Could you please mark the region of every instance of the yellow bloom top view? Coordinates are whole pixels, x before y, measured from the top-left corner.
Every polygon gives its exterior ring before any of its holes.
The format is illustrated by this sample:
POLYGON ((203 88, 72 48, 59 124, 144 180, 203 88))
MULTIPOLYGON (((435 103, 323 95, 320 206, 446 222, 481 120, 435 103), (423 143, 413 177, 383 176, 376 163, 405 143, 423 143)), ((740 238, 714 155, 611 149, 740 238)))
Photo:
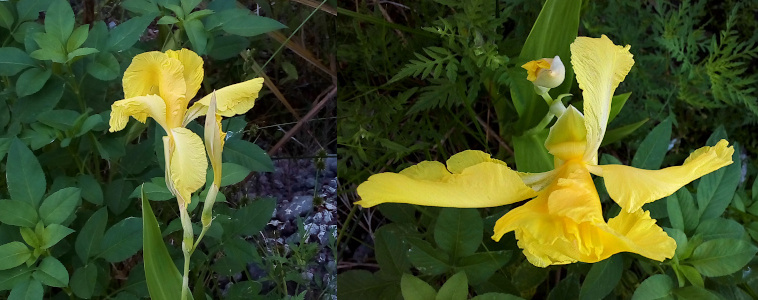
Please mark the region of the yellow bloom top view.
MULTIPOLYGON (((192 193, 204 185, 208 163, 205 154, 205 147, 200 137, 185 127, 192 120, 207 113, 213 95, 209 94, 188 107, 189 102, 197 93, 202 83, 204 74, 202 58, 190 50, 184 49, 176 51, 169 50, 164 53, 155 51, 136 55, 123 75, 124 99, 115 102, 112 106, 110 125, 110 132, 122 130, 126 125, 130 116, 143 123, 148 117, 152 118, 168 133, 164 138, 164 154, 166 158, 166 176, 167 186, 183 205, 189 204, 192 193)), ((217 115, 229 117, 247 112, 254 104, 263 83, 263 78, 256 78, 245 82, 228 86, 215 91, 217 115)), ((219 156, 223 142, 214 142, 218 145, 210 145, 211 155, 219 156)), ((218 157, 212 157, 215 171, 218 157)), ((214 126, 219 132, 220 137, 224 136, 219 126, 214 126)))
MULTIPOLYGON (((732 163, 733 148, 724 139, 712 147, 703 147, 693 152, 682 165, 656 170, 644 170, 622 165, 598 165, 598 150, 605 134, 613 95, 630 70, 634 62, 629 46, 624 47, 613 44, 605 35, 600 38, 578 37, 571 45, 571 62, 584 100, 584 115, 571 105, 560 112, 546 139, 545 147, 555 157, 554 170, 543 173, 519 173, 484 152, 468 150, 452 156, 446 166, 438 162, 425 161, 400 172, 375 174, 357 188, 361 200, 355 203, 365 207, 391 202, 444 207, 495 207, 533 198, 525 204, 512 209, 496 222, 492 239, 498 240, 506 233, 514 231, 520 248, 531 263, 539 267, 577 262, 597 262, 620 252, 632 252, 659 261, 673 257, 676 244, 641 207, 645 204, 669 196, 691 181, 732 163), (618 216, 604 221, 600 200, 591 174, 603 177, 610 197, 622 208, 618 216)), ((561 60, 557 57, 550 61, 542 60, 524 64, 525 69, 538 80, 539 74, 531 74, 537 69, 551 69, 550 64, 561 60)))

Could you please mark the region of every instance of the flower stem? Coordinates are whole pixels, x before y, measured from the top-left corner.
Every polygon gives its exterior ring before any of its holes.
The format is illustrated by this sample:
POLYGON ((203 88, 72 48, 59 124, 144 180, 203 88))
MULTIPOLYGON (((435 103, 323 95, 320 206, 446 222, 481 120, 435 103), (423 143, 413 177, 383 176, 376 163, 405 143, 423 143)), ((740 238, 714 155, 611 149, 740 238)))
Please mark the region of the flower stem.
POLYGON ((182 249, 184 256, 184 266, 182 284, 182 292, 181 299, 186 300, 189 293, 188 278, 190 260, 191 252, 192 254, 191 248, 193 244, 193 239, 194 235, 193 232, 192 223, 184 201, 181 196, 178 196, 179 203, 180 209, 180 214, 181 222, 183 229, 183 234, 182 249))
POLYGON ((191 255, 197 247, 211 225, 213 220, 212 215, 212 208, 215 202, 219 189, 219 187, 215 181, 211 186, 206 197, 203 208, 201 219, 203 226, 202 230, 200 234, 194 244, 190 252, 191 255))

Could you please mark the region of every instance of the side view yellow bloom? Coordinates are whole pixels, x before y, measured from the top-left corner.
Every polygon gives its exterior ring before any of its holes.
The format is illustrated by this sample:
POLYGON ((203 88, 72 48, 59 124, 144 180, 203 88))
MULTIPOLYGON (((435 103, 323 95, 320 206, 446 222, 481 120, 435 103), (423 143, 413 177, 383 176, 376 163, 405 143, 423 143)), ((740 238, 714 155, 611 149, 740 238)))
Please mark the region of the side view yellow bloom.
MULTIPOLYGON (((130 116, 144 123, 148 117, 153 118, 166 132, 164 148, 167 166, 166 171, 167 186, 177 197, 181 204, 185 205, 189 204, 192 193, 204 185, 206 171, 208 164, 205 154, 205 148, 200 137, 185 127, 192 120, 207 113, 210 102, 210 95, 203 98, 188 108, 189 102, 197 93, 203 81, 203 60, 195 53, 186 49, 175 51, 170 49, 164 53, 155 51, 143 53, 135 56, 123 77, 123 83, 125 99, 117 101, 112 105, 110 124, 110 132, 122 130, 126 125, 130 116)), ((263 78, 257 78, 245 82, 224 87, 216 92, 217 114, 223 116, 231 116, 244 113, 253 107, 263 83, 263 78)))
MULTIPOLYGON (((555 158, 555 170, 534 174, 516 172, 499 163, 500 168, 484 167, 485 163, 494 164, 488 155, 478 151, 465 151, 450 158, 464 157, 471 163, 461 170, 448 161, 447 170, 438 162, 423 162, 397 174, 385 173, 373 175, 357 188, 362 200, 356 203, 366 207, 386 202, 392 202, 451 207, 480 207, 504 205, 535 197, 524 205, 513 209, 496 222, 492 239, 499 240, 506 232, 515 231, 519 246, 532 264, 542 267, 577 262, 597 262, 619 252, 632 252, 659 261, 673 256, 676 244, 650 217, 649 212, 641 210, 642 205, 670 195, 693 180, 732 163, 733 150, 724 139, 713 147, 704 147, 693 152, 683 165, 659 170, 643 170, 621 165, 597 165, 599 148, 605 133, 610 110, 611 99, 616 88, 629 72, 634 62, 628 47, 615 46, 605 35, 600 38, 578 37, 571 46, 571 60, 579 86, 583 91, 584 115, 572 106, 561 109, 557 120, 550 130, 545 146, 555 158), (606 222, 603 217, 600 200, 590 174, 604 176, 608 193, 622 208, 622 213, 606 222), (518 174, 521 180, 513 180, 513 174, 518 174), (532 191, 525 191, 524 185, 531 187, 532 191)), ((524 66, 527 70, 547 67, 540 60, 524 66)))

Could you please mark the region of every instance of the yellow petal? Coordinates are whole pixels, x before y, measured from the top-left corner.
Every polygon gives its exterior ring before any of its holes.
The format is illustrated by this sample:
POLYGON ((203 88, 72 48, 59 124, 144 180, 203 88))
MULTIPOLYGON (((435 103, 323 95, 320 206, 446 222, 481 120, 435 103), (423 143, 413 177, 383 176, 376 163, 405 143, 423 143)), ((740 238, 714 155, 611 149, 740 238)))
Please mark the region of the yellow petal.
POLYGON ((451 173, 439 162, 423 162, 417 165, 407 168, 398 174, 394 173, 384 173, 373 175, 365 182, 360 185, 357 190, 362 200, 355 203, 365 207, 369 207, 384 203, 405 203, 430 206, 471 208, 472 207, 490 207, 499 206, 523 200, 535 196, 535 192, 523 183, 516 172, 507 167, 504 163, 492 162, 482 162, 468 167, 455 174, 451 173))
POLYGON ((693 152, 685 161, 683 165, 665 168, 660 170, 645 170, 622 165, 600 165, 607 190, 611 198, 628 212, 636 211, 645 204, 670 195, 692 181, 718 169, 732 163, 733 147, 728 146, 727 140, 720 140, 715 147, 703 147, 693 152))
POLYGON ((222 152, 226 133, 222 131, 221 122, 221 117, 216 114, 216 107, 215 92, 210 102, 209 111, 210 113, 206 116, 205 123, 205 130, 204 132, 206 149, 209 157, 214 174, 214 183, 220 187, 222 170, 222 152))
POLYGON ((649 211, 637 210, 631 214, 622 210, 617 217, 612 218, 608 221, 608 225, 617 233, 624 236, 626 239, 627 252, 637 253, 648 258, 659 261, 673 257, 677 245, 674 240, 670 237, 656 224, 656 220, 651 218, 649 211))
POLYGON ((204 75, 203 64, 203 59, 194 52, 187 49, 182 49, 177 51, 171 50, 166 51, 166 56, 177 59, 181 62, 184 68, 183 73, 186 86, 186 97, 187 101, 191 100, 197 93, 202 83, 204 75))
POLYGON ((537 78, 537 77, 541 70, 550 69, 550 62, 544 59, 538 59, 540 60, 531 61, 521 66, 523 68, 527 70, 527 80, 534 82, 537 78))
MULTIPOLYGON (((217 103, 217 113, 222 116, 227 117, 245 113, 253 107, 256 100, 262 87, 264 80, 263 78, 256 78, 247 81, 222 88, 216 91, 217 103)), ((193 119, 206 113, 210 101, 211 95, 207 95, 191 106, 189 114, 193 115, 193 119)), ((192 120, 185 120, 185 124, 192 120)))
POLYGON ((117 101, 112 104, 109 125, 110 123, 110 132, 120 131, 125 127, 128 122, 129 116, 133 117, 140 122, 145 123, 147 117, 151 117, 166 130, 166 106, 163 99, 156 95, 148 95, 146 96, 139 96, 117 101))
POLYGON ((182 64, 178 59, 170 58, 164 53, 152 51, 140 54, 135 57, 130 65, 124 73, 123 82, 125 98, 129 98, 154 94, 159 95, 166 103, 166 123, 171 128, 181 126, 181 122, 186 109, 187 101, 185 96, 186 92, 186 86, 183 73, 184 69, 182 64))
POLYGON ((499 160, 491 158, 491 155, 481 151, 475 150, 466 150, 452 156, 447 160, 446 164, 449 171, 455 174, 460 174, 464 169, 477 164, 484 162, 492 162, 499 163, 505 165, 505 163, 499 160))
POLYGON ((584 158, 589 162, 596 159, 598 149, 605 133, 610 111, 611 99, 616 88, 629 72, 634 63, 633 57, 629 50, 630 46, 623 47, 615 45, 604 35, 600 38, 578 37, 570 46, 572 55, 571 60, 579 87, 583 90, 585 126, 587 131, 587 145, 584 158))
POLYGON ((545 146, 552 155, 564 161, 575 159, 581 159, 585 153, 587 132, 584 126, 584 118, 580 112, 572 106, 569 106, 550 129, 549 134, 545 142, 545 146))
POLYGON ((190 204, 191 194, 204 185, 206 176, 207 162, 203 143, 199 136, 198 136, 190 130, 182 127, 171 129, 174 143, 174 148, 171 155, 170 174, 175 188, 179 195, 186 204, 190 204))

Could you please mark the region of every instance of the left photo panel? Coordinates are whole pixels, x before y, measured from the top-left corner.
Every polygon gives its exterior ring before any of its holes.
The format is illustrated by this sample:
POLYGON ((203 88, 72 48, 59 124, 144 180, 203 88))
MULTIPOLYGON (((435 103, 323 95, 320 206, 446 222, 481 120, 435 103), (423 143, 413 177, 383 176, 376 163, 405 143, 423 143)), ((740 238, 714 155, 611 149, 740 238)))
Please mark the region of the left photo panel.
POLYGON ((329 1, 175 0, 72 1, 66 0, 0 0, 0 173, 0 299, 336 299, 337 186, 336 121, 337 70, 335 59, 336 4, 329 1))

